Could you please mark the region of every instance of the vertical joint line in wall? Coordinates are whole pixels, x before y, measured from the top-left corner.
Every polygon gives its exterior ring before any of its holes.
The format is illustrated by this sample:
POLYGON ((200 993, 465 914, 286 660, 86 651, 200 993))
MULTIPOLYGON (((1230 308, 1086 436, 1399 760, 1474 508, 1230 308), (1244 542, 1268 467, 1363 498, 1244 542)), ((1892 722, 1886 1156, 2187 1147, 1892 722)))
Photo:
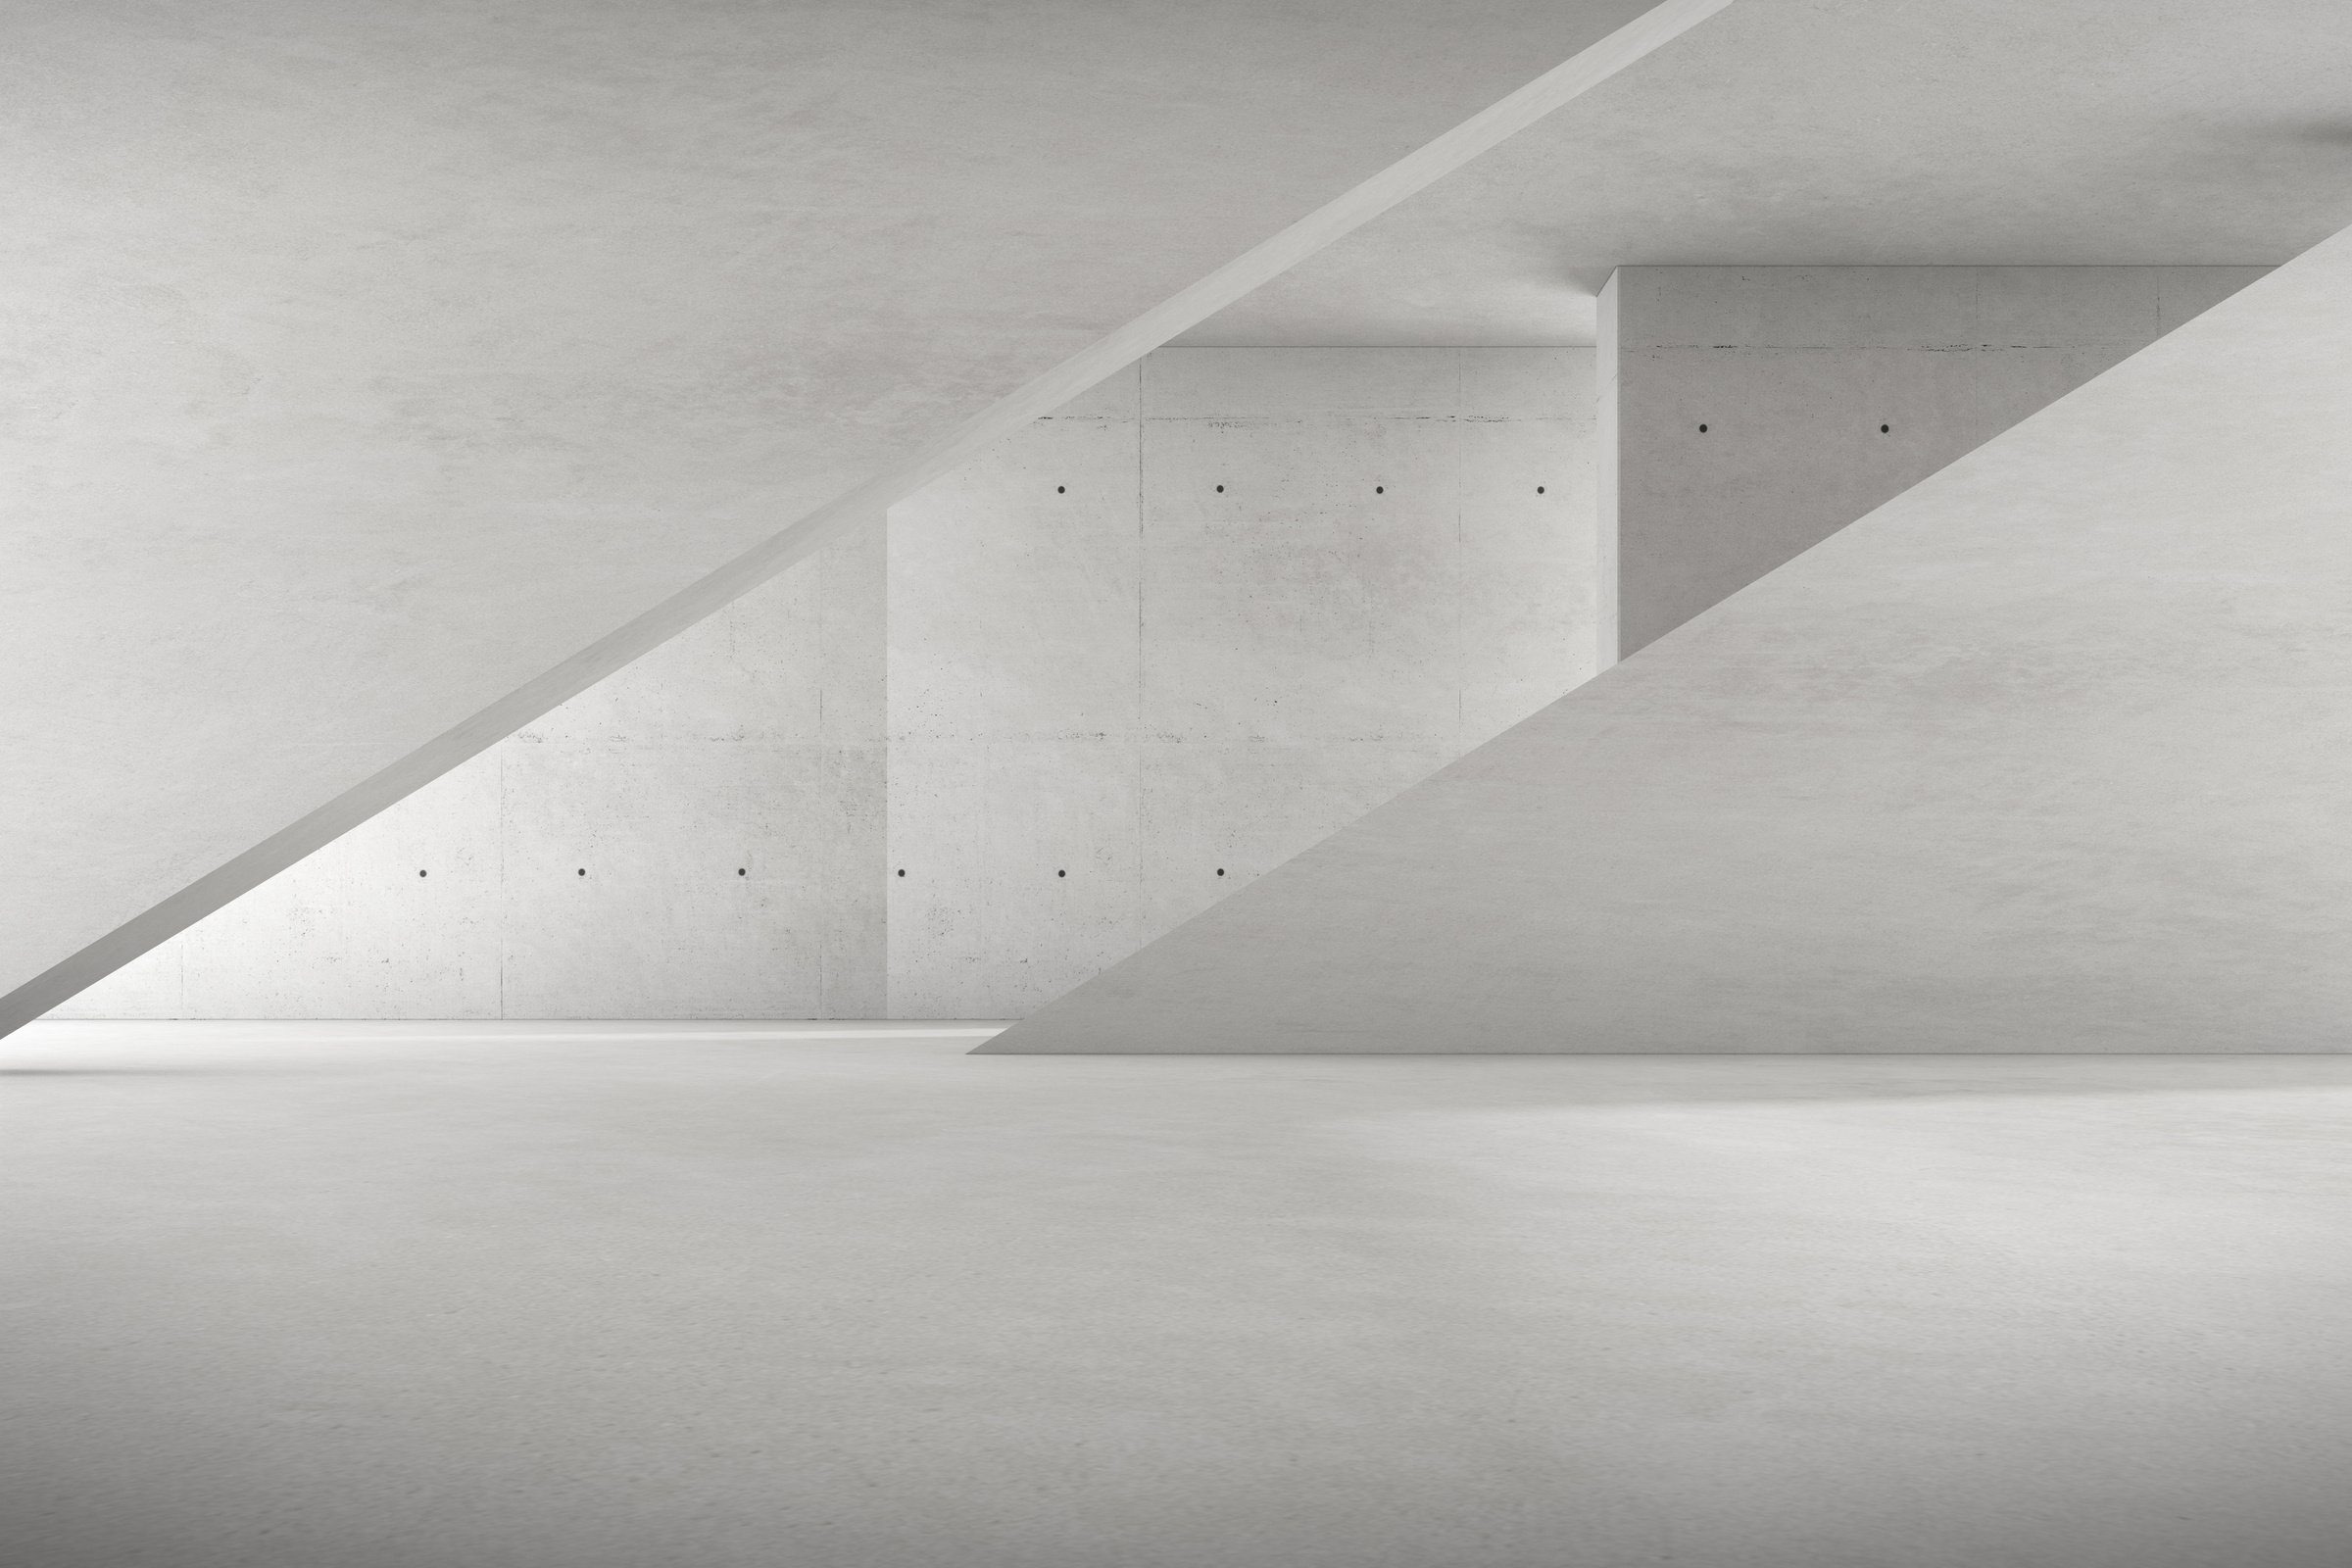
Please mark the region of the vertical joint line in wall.
POLYGON ((1456 391, 1453 408, 1452 430, 1455 454, 1454 502, 1456 535, 1453 593, 1456 628, 1455 645, 1456 734, 1452 749, 1458 754, 1464 745, 1465 702, 1468 673, 1467 628, 1464 608, 1467 574, 1463 515, 1464 474, 1461 436, 1465 427, 1464 407, 1467 348, 1458 347, 1454 350, 1456 358, 1456 391))
POLYGON ((1138 553, 1136 564, 1137 617, 1137 720, 1133 734, 1140 743, 1145 731, 1146 655, 1145 624, 1146 555, 1147 535, 1145 524, 1145 445, 1147 425, 1144 406, 1146 362, 1140 359, 1136 366, 1137 386, 1135 497, 1137 510, 1137 539, 1138 553))
POLYGON ((879 688, 873 729, 867 732, 878 745, 878 839, 881 860, 876 873, 881 880, 878 993, 875 1004, 882 1019, 895 1017, 890 905, 892 879, 891 790, 896 759, 895 729, 890 702, 891 644, 889 634, 892 588, 889 508, 884 507, 878 519, 878 655, 877 675, 879 688))
POLYGON ((508 782, 506 776, 506 756, 503 749, 493 748, 489 755, 493 758, 495 803, 493 819, 492 852, 497 856, 497 883, 500 893, 494 919, 496 997, 497 1017, 504 1021, 509 1015, 506 960, 511 934, 510 923, 513 901, 507 888, 508 863, 506 850, 509 837, 508 782))
POLYGON ((1149 808, 1145 800, 1143 774, 1143 750, 1146 734, 1146 676, 1145 601, 1147 570, 1147 533, 1145 525, 1145 446, 1146 434, 1145 402, 1146 358, 1137 361, 1136 466, 1137 549, 1136 573, 1137 614, 1137 712, 1133 735, 1136 771, 1133 782, 1138 810, 1134 867, 1136 882, 1132 907, 1138 919, 1132 937, 1140 941, 1147 930, 1144 863, 1146 858, 1144 814, 1149 808))

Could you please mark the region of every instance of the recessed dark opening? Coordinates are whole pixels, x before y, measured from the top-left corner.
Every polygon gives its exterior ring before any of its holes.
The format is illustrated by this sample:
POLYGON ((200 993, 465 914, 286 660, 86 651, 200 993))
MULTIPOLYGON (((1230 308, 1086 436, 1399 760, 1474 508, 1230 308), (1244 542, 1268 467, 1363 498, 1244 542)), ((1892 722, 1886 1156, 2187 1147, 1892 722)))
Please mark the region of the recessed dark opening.
POLYGON ((903 867, 897 870, 897 876, 902 878, 906 877, 906 872, 903 867))
POLYGON ((1057 494, 1066 493, 1066 486, 1057 485, 1056 490, 1057 494))
POLYGON ((585 868, 579 868, 576 874, 581 877, 583 877, 587 874, 585 868))
POLYGON ((424 869, 419 869, 417 875, 421 878, 425 877, 428 872, 424 869))
POLYGON ((739 867, 737 873, 740 878, 748 875, 748 868, 739 867))
POLYGON ((1536 488, 1536 492, 1540 495, 1545 493, 1545 486, 1540 485, 1536 488))
POLYGON ((1385 486, 1376 485, 1376 494, 1385 494, 1385 486))
POLYGON ((1223 493, 1226 487, 1222 484, 1219 484, 1215 486, 1216 493, 1223 493))
POLYGON ((1066 870, 1057 870, 1056 875, 1059 877, 1066 877, 1066 870))
POLYGON ((1226 870, 1223 868, 1217 868, 1215 874, 1220 877, 1226 876, 1226 870))
POLYGON ((1706 433, 1710 427, 1707 424, 1702 422, 1697 426, 1699 433, 1706 433))
POLYGON ((1884 423, 1880 427, 1881 433, 1889 433, 1891 427, 1887 424, 1884 423))

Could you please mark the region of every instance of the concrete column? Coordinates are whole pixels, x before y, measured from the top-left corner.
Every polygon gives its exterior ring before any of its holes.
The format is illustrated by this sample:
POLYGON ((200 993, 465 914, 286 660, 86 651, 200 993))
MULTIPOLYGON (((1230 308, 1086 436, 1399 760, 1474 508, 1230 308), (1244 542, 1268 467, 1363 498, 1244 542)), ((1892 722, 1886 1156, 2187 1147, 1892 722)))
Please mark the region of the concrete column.
POLYGON ((1615 552, 1614 603, 1605 607, 1603 662, 1641 649, 2261 275, 2262 268, 1940 267, 1631 267, 1618 270, 1601 295, 1599 318, 1599 482, 1603 550, 1615 552))
POLYGON ((1594 437, 1594 670, 1606 670, 1618 661, 1622 642, 1619 501, 1620 471, 1618 309, 1619 273, 1612 273, 1599 295, 1596 314, 1594 437))

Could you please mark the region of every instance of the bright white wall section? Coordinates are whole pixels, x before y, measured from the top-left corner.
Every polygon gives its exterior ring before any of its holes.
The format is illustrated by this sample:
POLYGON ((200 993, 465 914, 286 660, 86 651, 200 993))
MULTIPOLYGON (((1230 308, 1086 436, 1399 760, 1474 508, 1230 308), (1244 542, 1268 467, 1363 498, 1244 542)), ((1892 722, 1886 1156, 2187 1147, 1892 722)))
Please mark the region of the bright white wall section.
POLYGON ((958 462, 1725 6, 1728 0, 1473 0, 1439 10, 1398 0, 1213 0, 1173 8, 1073 0, 792 6, 562 0, 515 9, 435 0, 391 6, 235 0, 198 7, 92 0, 11 9, 0 23, 0 121, 15 164, 5 249, 11 396, 0 412, 0 1031, 37 1013, 565 700, 958 462))
POLYGON ((928 488, 890 516, 886 754, 884 540, 878 527, 834 545, 75 998, 58 1016, 357 1017, 960 1017, 1016 1015, 1078 982, 1584 679, 1593 667, 1590 350, 1166 350, 928 488))
POLYGON ((2352 817, 2342 809, 2344 759, 2352 754, 2352 236, 2339 237, 2267 276, 1001 1037, 991 1050, 1108 1052, 2333 1052, 2352 1041, 2352 817))
POLYGON ((1601 337, 1612 352, 1604 388, 1612 443, 1603 456, 1604 529, 1613 530, 1620 652, 1640 649, 2261 275, 2263 269, 2129 267, 1668 268, 1621 268, 1601 296, 1601 337))
POLYGON ((110 975, 55 1011, 61 1017, 334 1018, 612 1018, 875 1017, 884 1008, 883 536, 878 518, 110 975))
POLYGON ((1592 355, 1589 349, 1167 349, 1057 416, 1042 421, 892 511, 890 861, 891 1007, 895 1016, 1019 1016, 1095 973, 1592 674, 1592 355))

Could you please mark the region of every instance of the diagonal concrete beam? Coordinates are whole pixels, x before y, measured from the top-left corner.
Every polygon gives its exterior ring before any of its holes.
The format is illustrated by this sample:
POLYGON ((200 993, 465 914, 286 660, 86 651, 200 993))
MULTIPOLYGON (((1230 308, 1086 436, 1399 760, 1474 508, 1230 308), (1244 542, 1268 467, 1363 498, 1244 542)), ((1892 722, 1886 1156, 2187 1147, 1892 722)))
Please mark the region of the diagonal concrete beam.
MULTIPOLYGON (((413 692, 371 723, 367 691, 320 690, 321 712, 289 714, 281 692, 221 686, 236 670, 198 671, 180 705, 214 714, 212 729, 251 728, 250 745, 217 734, 190 740, 177 760, 139 734, 135 669, 90 668, 92 662, 195 659, 212 646, 200 624, 141 644, 135 633, 59 651, 37 637, 75 615, 32 569, 11 575, 21 687, 10 704, 20 758, 69 724, 78 738, 17 775, 0 795, 23 837, 0 925, 0 1034, 31 1018, 798 561, 1015 427, 1032 419, 1722 10, 1731 0, 1665 0, 1220 267, 940 431, 891 405, 899 390, 879 387, 870 422, 893 420, 915 436, 866 476, 821 500, 798 487, 732 493, 704 505, 718 516, 798 515, 601 636, 416 741, 401 740, 401 726, 455 700, 450 692, 413 692), (208 775, 233 758, 270 779, 256 799, 218 803, 208 775), (157 838, 151 825, 198 817, 184 836, 157 838), (279 825, 225 853, 273 811, 279 825)), ((394 610, 366 605, 361 624, 370 639, 387 617, 405 623, 380 641, 393 668, 416 631, 477 626, 509 596, 546 595, 586 557, 622 565, 631 543, 607 529, 584 536, 567 558, 560 540, 565 515, 601 503, 575 486, 507 498, 549 514, 556 546, 535 559, 546 577, 467 583, 445 604, 403 603, 402 590, 435 571, 430 545, 392 537, 363 543, 387 559, 370 572, 394 610)), ((945 412, 1016 363, 1001 346, 965 365, 928 369, 948 394, 905 393, 945 412)), ((172 550, 240 549, 234 515, 172 541, 172 550)), ((272 604, 295 622, 335 594, 293 589, 272 604)), ((269 485, 268 464, 212 469, 214 485, 269 485)), ((292 555, 262 540, 249 568, 266 580, 287 569, 292 555)), ((67 37, 56 49, 113 61, 103 38, 67 37)), ((135 341, 74 348, 96 364, 140 349, 135 341)), ((250 669, 289 652, 261 637, 243 662, 250 669)), ((66 531, 105 531, 113 518, 79 518, 67 499, 66 531)), ((829 438, 853 450, 865 432, 853 416, 829 438)), ((165 431, 159 445, 218 439, 200 428, 165 431)), ((268 392, 269 365, 229 369, 268 392)), ((649 585, 673 572, 662 539, 652 538, 664 569, 642 574, 649 585)), ((515 574, 534 561, 528 554, 498 562, 497 573, 515 574)), ((531 642, 501 644, 502 659, 528 658, 531 642)), ((53 270, 69 288, 77 261, 68 258, 53 270)), ((589 574, 574 584, 590 594, 612 586, 589 574)), ((289 69, 318 69, 317 58, 297 52, 289 69)), ((44 471, 54 492, 75 476, 44 471)), ((705 544, 727 537, 721 526, 697 536, 705 544)), ((1589 16, 1629 10, 1596 2, 1589 16)), ((543 343, 511 350, 563 354, 543 343)), ((1131 251, 1153 248, 1140 230, 1131 251)))

